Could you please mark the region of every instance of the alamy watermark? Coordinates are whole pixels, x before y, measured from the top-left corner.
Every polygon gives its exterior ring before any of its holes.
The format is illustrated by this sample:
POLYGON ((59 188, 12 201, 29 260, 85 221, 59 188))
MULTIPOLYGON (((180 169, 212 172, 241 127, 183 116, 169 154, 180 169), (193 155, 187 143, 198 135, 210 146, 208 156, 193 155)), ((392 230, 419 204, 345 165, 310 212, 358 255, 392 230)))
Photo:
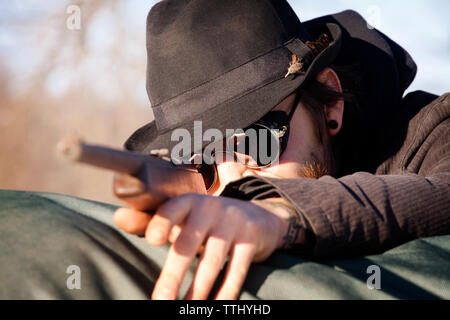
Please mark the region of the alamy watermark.
POLYGON ((381 8, 377 5, 369 5, 367 9, 368 18, 367 21, 367 28, 371 29, 371 30, 376 28, 379 29, 381 25, 381 8))
POLYGON ((80 30, 81 28, 81 9, 79 6, 75 5, 69 5, 66 10, 66 13, 69 15, 66 20, 66 27, 70 30, 80 30))
POLYGON ((81 270, 79 266, 75 265, 71 265, 67 267, 66 272, 66 273, 70 275, 68 276, 66 281, 66 285, 69 290, 77 290, 81 289, 81 270))
POLYGON ((368 278, 366 282, 367 286, 368 289, 372 290, 374 289, 381 290, 381 270, 379 266, 377 265, 370 265, 369 267, 368 265, 366 272, 367 274, 371 274, 368 278))
POLYGON ((209 128, 203 132, 202 127, 202 121, 194 121, 193 135, 186 129, 182 128, 176 129, 172 132, 171 141, 176 143, 172 149, 170 155, 171 160, 176 164, 208 164, 221 163, 227 161, 232 161, 246 164, 250 161, 256 162, 260 165, 272 165, 277 164, 280 146, 279 143, 280 130, 264 128, 258 129, 250 128, 244 131, 243 129, 227 129, 223 131, 213 128, 209 128), (201 147, 205 144, 207 144, 205 148, 201 147))

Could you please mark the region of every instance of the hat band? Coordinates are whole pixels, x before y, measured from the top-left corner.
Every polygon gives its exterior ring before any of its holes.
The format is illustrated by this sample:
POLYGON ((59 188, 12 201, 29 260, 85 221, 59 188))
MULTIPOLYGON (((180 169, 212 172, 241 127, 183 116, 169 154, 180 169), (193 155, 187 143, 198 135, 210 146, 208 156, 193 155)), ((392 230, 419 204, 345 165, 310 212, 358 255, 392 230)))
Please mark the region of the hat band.
POLYGON ((304 43, 297 39, 292 39, 283 46, 277 48, 242 65, 214 79, 181 94, 159 105, 153 106, 153 110, 156 124, 159 132, 167 131, 176 128, 189 119, 192 120, 199 116, 204 112, 217 106, 223 103, 228 102, 267 85, 284 77, 289 66, 289 62, 293 51, 302 58, 303 58, 306 66, 312 61, 313 56, 311 51, 304 43), (205 106, 209 107, 205 111, 205 106), (294 45, 295 50, 292 50, 294 45))

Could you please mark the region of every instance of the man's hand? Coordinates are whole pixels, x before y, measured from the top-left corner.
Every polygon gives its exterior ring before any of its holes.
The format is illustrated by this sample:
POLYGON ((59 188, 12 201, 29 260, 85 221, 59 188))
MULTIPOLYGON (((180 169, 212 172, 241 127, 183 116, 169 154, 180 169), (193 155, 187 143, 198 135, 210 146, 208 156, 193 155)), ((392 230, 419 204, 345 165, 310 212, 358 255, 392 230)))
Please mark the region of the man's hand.
POLYGON ((234 299, 238 297, 251 263, 263 261, 271 255, 275 249, 285 246, 290 214, 286 211, 266 203, 264 207, 255 203, 228 198, 193 194, 189 194, 169 200, 161 206, 153 216, 146 213, 124 208, 116 210, 114 221, 119 228, 131 233, 144 235, 150 244, 160 246, 170 241, 172 245, 159 278, 152 294, 152 299, 176 299, 181 284, 186 272, 202 246, 204 246, 193 281, 185 299, 207 299, 214 283, 222 268, 228 255, 230 256, 224 280, 215 298, 220 299, 234 299))

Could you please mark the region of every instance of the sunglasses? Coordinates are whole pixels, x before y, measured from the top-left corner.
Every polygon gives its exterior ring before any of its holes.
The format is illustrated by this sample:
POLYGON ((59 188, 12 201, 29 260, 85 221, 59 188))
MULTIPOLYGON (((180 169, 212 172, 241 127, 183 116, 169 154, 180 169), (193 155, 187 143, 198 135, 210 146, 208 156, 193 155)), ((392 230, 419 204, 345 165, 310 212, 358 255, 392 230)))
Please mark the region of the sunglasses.
POLYGON ((218 178, 217 167, 217 163, 221 163, 224 155, 228 155, 226 159, 241 163, 251 169, 261 169, 275 164, 286 149, 289 137, 290 123, 293 116, 299 103, 301 97, 299 93, 289 114, 283 111, 272 111, 256 122, 242 130, 243 131, 220 142, 221 148, 216 148, 211 154, 212 159, 207 163, 197 164, 196 167, 199 173, 201 173, 205 182, 205 186, 208 191, 214 188, 218 178))

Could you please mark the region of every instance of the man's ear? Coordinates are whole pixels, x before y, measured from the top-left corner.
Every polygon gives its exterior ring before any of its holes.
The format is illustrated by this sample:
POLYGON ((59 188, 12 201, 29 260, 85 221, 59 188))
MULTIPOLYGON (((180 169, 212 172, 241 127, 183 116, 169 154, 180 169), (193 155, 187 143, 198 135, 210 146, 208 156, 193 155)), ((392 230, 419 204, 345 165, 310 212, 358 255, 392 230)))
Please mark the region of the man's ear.
MULTIPOLYGON (((344 102, 343 98, 334 101, 325 106, 324 105, 326 118, 328 129, 330 136, 336 135, 340 130, 342 126, 344 107, 344 102), (328 125, 334 121, 337 123, 337 127, 328 125)), ((317 74, 316 79, 319 82, 325 85, 334 91, 342 93, 342 89, 340 81, 338 76, 333 69, 327 67, 319 73, 317 74)))

